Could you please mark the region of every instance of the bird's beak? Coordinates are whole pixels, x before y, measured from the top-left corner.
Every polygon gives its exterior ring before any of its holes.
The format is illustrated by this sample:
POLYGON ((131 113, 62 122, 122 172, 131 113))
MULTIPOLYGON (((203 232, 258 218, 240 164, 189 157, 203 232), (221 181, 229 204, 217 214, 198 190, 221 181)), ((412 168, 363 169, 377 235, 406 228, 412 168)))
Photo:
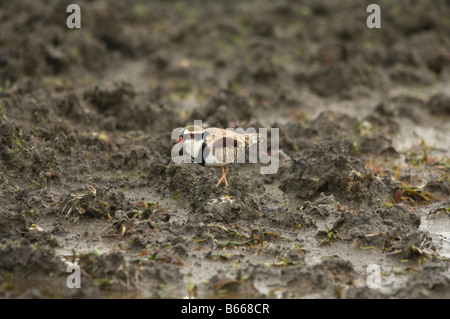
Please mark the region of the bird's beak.
POLYGON ((175 141, 177 142, 175 143, 179 143, 182 142, 183 138, 181 137, 175 141))

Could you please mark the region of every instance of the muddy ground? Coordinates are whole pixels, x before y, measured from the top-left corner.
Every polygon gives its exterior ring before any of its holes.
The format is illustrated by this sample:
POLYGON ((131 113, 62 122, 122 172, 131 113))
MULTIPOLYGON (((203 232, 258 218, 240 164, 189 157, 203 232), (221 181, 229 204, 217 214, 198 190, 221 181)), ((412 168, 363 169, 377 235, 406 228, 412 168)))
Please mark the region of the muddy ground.
POLYGON ((450 192, 450 1, 381 1, 381 29, 366 28, 368 2, 360 1, 119 1, 77 1, 81 8, 81 29, 66 28, 66 6, 73 1, 1 1, 0 17, 0 297, 9 298, 375 298, 450 298, 450 192), (280 169, 273 175, 260 174, 261 164, 234 164, 228 175, 229 188, 215 187, 222 171, 194 164, 175 164, 171 159, 171 131, 200 119, 206 127, 280 128, 280 169), (81 268, 81 289, 67 288, 68 267, 74 263, 81 268), (368 288, 369 264, 381 267, 381 289, 368 288))

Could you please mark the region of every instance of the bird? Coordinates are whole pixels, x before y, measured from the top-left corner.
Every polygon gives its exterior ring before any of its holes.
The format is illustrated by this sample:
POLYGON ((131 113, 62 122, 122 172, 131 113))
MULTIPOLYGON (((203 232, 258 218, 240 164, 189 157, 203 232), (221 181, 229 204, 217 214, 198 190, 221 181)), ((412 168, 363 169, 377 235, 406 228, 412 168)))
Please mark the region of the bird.
POLYGON ((190 125, 183 128, 182 129, 176 143, 184 143, 186 151, 191 158, 197 163, 204 166, 222 167, 222 176, 216 185, 217 187, 224 181, 225 187, 229 187, 226 177, 229 170, 228 164, 233 162, 246 152, 249 147, 262 141, 260 133, 251 133, 241 134, 237 132, 220 128, 213 127, 205 128, 195 125, 190 125))

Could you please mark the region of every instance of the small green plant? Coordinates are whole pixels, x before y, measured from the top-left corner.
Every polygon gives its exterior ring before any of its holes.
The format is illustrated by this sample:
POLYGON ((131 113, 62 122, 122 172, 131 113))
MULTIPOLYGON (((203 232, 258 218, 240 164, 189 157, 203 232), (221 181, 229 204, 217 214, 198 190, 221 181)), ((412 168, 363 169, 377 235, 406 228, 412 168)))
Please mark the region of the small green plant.
POLYGON ((13 135, 13 139, 14 143, 16 146, 13 151, 16 153, 23 149, 23 132, 21 128, 20 128, 18 133, 17 135, 15 134, 13 135))
POLYGON ((352 150, 354 155, 358 155, 359 151, 357 142, 353 142, 352 145, 352 150))
POLYGON ((321 242, 321 244, 330 244, 336 240, 338 239, 338 231, 332 228, 330 228, 326 225, 325 224, 326 232, 325 230, 319 231, 319 235, 325 236, 325 240, 324 238, 321 242))

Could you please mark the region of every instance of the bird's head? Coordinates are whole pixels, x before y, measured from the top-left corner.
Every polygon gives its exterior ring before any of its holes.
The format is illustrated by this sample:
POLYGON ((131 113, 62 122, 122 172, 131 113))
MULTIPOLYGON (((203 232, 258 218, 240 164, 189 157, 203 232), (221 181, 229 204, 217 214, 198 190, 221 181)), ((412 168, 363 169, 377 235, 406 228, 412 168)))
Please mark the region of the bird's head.
POLYGON ((184 143, 185 148, 189 155, 195 158, 199 155, 202 149, 202 145, 205 139, 207 132, 202 128, 198 126, 187 126, 180 131, 179 137, 176 141, 176 143, 184 143))
POLYGON ((176 140, 176 144, 177 143, 188 141, 199 141, 202 143, 204 139, 204 135, 205 131, 204 129, 198 126, 191 125, 191 126, 184 127, 180 132, 179 138, 176 140))

